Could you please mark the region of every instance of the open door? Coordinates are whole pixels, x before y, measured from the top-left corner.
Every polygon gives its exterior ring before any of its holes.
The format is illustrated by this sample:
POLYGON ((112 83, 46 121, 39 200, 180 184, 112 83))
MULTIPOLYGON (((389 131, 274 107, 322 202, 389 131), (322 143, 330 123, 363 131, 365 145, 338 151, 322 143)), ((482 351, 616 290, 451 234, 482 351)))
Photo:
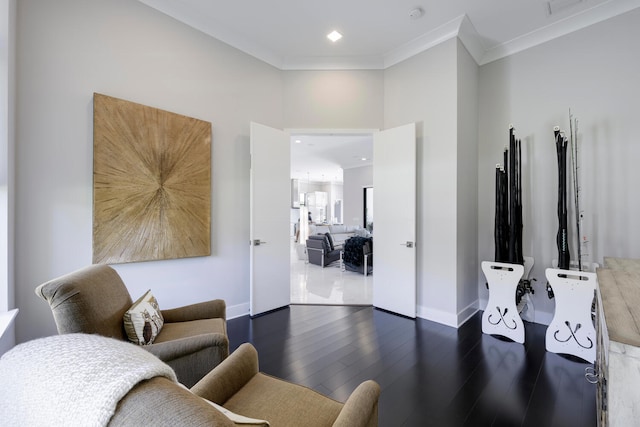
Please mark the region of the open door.
POLYGON ((416 141, 415 123, 374 133, 373 184, 375 195, 374 199, 373 290, 373 303, 376 307, 412 318, 416 317, 416 141))
POLYGON ((254 316, 272 310, 289 305, 290 301, 290 239, 289 235, 290 197, 290 142, 289 135, 283 131, 255 123, 251 123, 250 134, 251 165, 250 174, 250 315, 254 316))

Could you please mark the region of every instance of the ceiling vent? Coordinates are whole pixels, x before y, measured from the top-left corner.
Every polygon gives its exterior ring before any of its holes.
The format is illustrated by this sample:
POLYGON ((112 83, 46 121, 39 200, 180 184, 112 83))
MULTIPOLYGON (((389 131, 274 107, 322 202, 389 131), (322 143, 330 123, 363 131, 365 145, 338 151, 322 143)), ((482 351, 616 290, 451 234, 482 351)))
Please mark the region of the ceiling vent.
POLYGON ((411 19, 418 19, 422 17, 424 13, 423 9, 419 8, 415 8, 409 11, 409 15, 411 19))

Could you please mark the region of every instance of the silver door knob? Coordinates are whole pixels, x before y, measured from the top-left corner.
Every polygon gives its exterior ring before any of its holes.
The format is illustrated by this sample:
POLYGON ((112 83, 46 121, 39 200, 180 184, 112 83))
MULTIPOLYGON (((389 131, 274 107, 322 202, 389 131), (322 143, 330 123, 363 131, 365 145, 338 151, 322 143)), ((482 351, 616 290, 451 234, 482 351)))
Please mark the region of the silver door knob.
POLYGON ((406 247, 408 248, 412 248, 414 247, 414 243, 410 241, 405 242, 407 243, 402 243, 401 245, 406 247))

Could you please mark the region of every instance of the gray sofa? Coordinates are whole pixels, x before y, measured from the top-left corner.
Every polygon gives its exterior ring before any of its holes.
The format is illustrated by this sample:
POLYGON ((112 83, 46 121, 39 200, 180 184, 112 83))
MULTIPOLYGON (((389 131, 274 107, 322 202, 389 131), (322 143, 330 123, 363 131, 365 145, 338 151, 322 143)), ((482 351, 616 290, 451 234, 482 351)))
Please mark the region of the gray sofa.
POLYGON ((316 235, 330 233, 335 247, 341 246, 349 238, 360 234, 363 237, 370 237, 370 233, 360 226, 342 225, 333 224, 331 225, 312 225, 309 226, 309 235, 316 235))

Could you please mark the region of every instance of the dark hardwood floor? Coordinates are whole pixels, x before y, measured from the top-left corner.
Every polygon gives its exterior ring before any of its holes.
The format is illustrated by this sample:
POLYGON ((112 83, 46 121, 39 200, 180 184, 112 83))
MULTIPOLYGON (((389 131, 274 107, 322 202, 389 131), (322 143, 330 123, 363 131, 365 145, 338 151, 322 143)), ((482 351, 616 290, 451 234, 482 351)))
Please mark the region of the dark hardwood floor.
POLYGON ((526 336, 524 345, 482 334, 480 311, 458 329, 420 319, 412 320, 369 307, 357 306, 293 306, 251 319, 247 316, 228 321, 228 332, 232 351, 244 342, 251 342, 258 349, 261 371, 314 389, 343 402, 360 382, 371 378, 380 384, 382 391, 379 403, 379 426, 485 426, 588 427, 596 425, 595 387, 584 379, 584 368, 592 365, 545 351, 545 326, 525 322, 526 336))

